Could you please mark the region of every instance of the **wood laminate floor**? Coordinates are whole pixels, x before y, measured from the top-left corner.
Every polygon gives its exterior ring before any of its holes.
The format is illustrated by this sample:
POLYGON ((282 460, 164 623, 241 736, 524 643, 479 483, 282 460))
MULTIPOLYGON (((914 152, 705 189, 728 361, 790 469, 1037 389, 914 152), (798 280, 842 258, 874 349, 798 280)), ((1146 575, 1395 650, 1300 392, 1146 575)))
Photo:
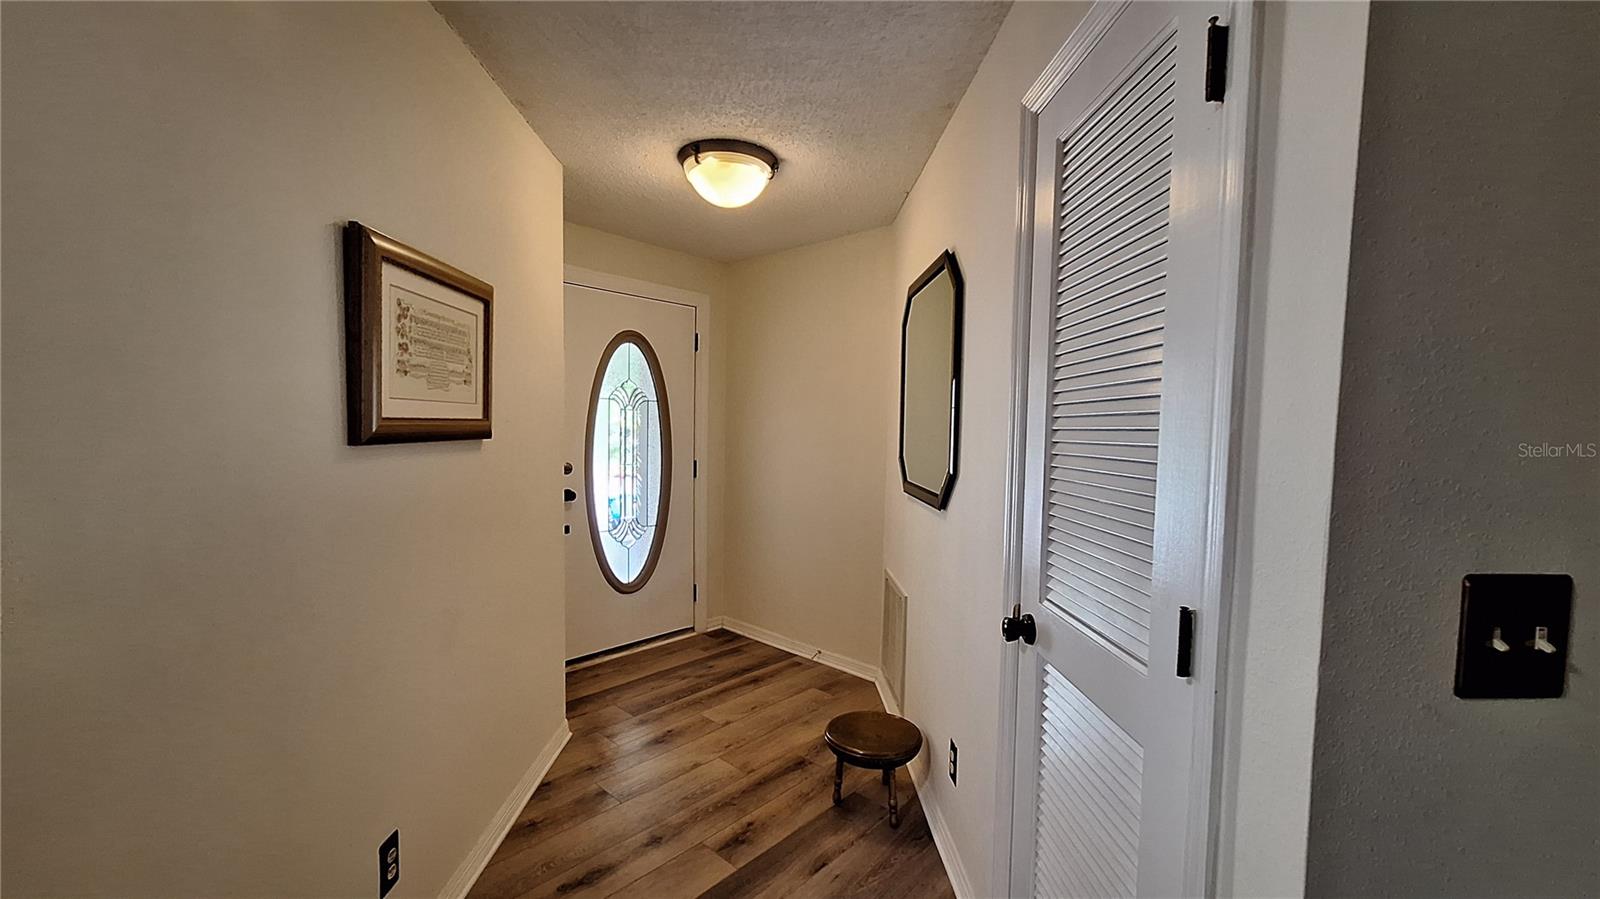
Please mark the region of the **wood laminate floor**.
POLYGON ((827 721, 842 712, 883 707, 872 683, 725 631, 716 630, 567 673, 567 712, 573 735, 469 894, 480 899, 565 896, 694 897, 954 897, 907 772, 897 773, 903 819, 898 830, 888 827, 884 792, 877 772, 846 768, 844 804, 831 805, 833 759, 820 738, 827 721))

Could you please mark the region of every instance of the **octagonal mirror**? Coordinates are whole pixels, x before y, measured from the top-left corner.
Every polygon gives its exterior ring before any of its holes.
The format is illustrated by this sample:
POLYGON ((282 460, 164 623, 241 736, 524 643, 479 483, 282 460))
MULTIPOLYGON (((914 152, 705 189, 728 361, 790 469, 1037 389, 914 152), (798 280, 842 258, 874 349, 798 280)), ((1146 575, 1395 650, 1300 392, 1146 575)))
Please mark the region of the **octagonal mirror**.
POLYGON ((909 287, 902 325, 902 350, 899 458, 903 492, 937 509, 946 508, 957 471, 963 302, 963 283, 954 254, 946 250, 909 287))

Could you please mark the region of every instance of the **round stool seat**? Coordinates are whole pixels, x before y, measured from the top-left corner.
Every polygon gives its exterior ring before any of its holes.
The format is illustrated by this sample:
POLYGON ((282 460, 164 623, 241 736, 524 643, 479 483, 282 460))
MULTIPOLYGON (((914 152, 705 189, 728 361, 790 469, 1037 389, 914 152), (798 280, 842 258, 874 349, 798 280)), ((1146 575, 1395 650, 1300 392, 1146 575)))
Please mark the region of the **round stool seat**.
POLYGON ((856 711, 837 716, 828 723, 824 736, 825 742, 834 753, 857 767, 877 769, 897 768, 911 761, 919 752, 923 742, 921 733, 915 724, 903 718, 880 711, 856 711))
POLYGON ((922 745, 921 731, 911 721, 880 711, 855 711, 838 716, 831 720, 825 729, 824 742, 836 757, 833 797, 834 805, 842 804, 843 769, 847 763, 855 767, 880 770, 888 798, 890 827, 897 827, 900 819, 894 777, 896 769, 910 762, 918 753, 922 745))

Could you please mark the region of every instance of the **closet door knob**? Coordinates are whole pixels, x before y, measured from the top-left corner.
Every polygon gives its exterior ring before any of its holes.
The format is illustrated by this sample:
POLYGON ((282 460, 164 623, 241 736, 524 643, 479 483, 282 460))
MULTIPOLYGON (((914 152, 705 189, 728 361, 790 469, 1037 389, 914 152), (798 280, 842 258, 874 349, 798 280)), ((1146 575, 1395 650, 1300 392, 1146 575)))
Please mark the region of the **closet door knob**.
POLYGON ((1031 645, 1035 643, 1037 636, 1037 632, 1034 617, 1030 614, 1023 614, 1019 616, 1006 616, 1002 622, 1002 636, 1006 642, 1014 642, 1020 638, 1024 643, 1031 645))

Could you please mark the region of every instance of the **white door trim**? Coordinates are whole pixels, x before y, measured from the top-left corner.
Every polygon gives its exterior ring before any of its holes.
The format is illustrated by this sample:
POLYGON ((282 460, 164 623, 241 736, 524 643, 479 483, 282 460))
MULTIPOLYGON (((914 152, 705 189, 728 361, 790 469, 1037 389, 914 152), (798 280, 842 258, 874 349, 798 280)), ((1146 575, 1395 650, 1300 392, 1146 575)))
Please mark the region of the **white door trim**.
POLYGON ((712 600, 708 584, 709 522, 709 484, 718 474, 705 464, 710 446, 714 445, 710 434, 711 355, 715 350, 711 299, 708 295, 610 274, 567 264, 564 268, 564 283, 645 299, 694 307, 699 347, 694 359, 695 383, 694 452, 697 474, 694 480, 695 507, 693 528, 694 574, 697 596, 694 611, 694 630, 700 633, 710 629, 708 611, 712 600))
MULTIPOLYGON (((1190 864, 1184 875, 1188 895, 1215 896, 1225 713, 1225 664, 1228 654, 1235 525, 1237 514, 1237 455, 1243 384, 1249 253, 1248 224, 1254 159, 1258 55, 1258 11, 1253 0, 1217 0, 1230 32, 1229 69, 1223 106, 1225 138, 1222 209, 1224 242, 1220 289, 1237 295, 1236 317, 1219 323, 1219 343, 1236 348, 1231 359, 1219 360, 1215 390, 1215 440, 1224 451, 1214 454, 1212 516, 1207 526, 1205 588, 1219 614, 1199 618, 1198 646, 1217 646, 1214 658, 1195 657, 1195 681, 1215 699, 1211 715, 1199 715, 1192 745, 1194 769, 1210 775, 1195 779, 1190 804, 1190 864)), ((1011 380, 1004 521, 1005 570, 997 618, 1009 615, 1021 597, 1024 564, 1023 521, 1027 435, 1028 386, 1035 201, 1033 188, 1039 114, 1132 1, 1103 0, 1096 2, 1021 100, 1011 380)), ((990 875, 992 894, 1010 896, 1019 652, 1014 645, 1005 653, 1002 670, 996 762, 996 830, 990 875)))

